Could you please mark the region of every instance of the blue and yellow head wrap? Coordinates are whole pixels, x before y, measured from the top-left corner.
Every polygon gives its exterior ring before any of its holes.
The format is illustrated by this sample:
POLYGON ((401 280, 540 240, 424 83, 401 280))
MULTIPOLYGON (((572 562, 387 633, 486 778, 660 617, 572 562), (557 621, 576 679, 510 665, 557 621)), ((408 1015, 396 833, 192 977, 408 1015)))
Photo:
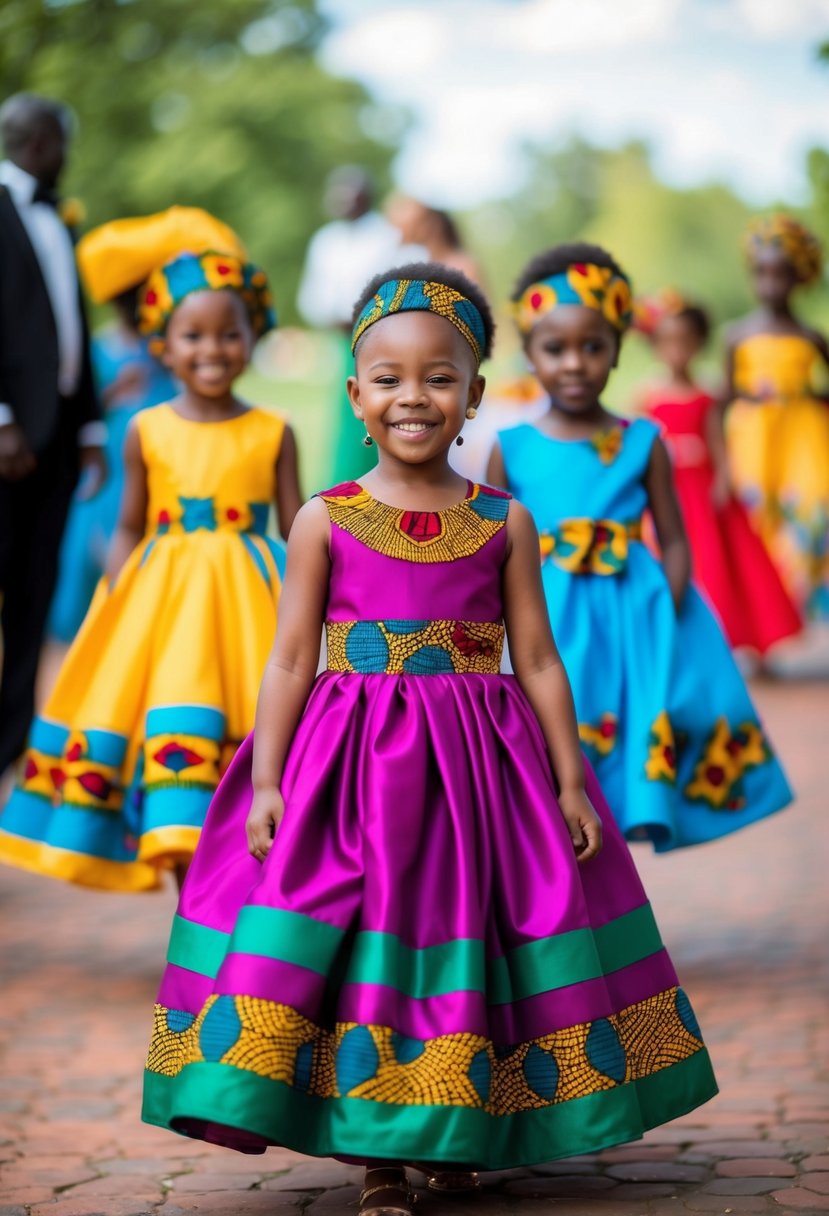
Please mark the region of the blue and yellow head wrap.
POLYGON ((141 290, 138 305, 138 331, 151 339, 151 346, 161 346, 170 319, 175 309, 188 296, 200 291, 233 290, 245 303, 254 333, 257 338, 276 327, 276 319, 265 273, 234 255, 210 251, 197 255, 190 253, 181 254, 153 271, 141 290))
POLYGON ((745 250, 749 263, 753 264, 757 252, 764 248, 775 248, 790 264, 799 282, 805 284, 810 283, 819 278, 822 270, 822 248, 818 239, 803 225, 792 217, 780 212, 768 216, 755 218, 749 225, 745 239, 745 250))
POLYGON ((458 330, 472 348, 477 364, 481 362, 486 345, 486 331, 481 313, 472 301, 444 283, 411 279, 391 279, 381 285, 359 315, 354 326, 352 336, 352 353, 362 336, 372 324, 395 313, 411 311, 428 311, 445 318, 458 330))
POLYGON ((530 285, 515 303, 515 317, 519 330, 527 335, 543 316, 562 305, 576 305, 596 310, 621 334, 629 327, 633 314, 633 300, 629 280, 611 269, 590 263, 574 263, 565 270, 530 285))

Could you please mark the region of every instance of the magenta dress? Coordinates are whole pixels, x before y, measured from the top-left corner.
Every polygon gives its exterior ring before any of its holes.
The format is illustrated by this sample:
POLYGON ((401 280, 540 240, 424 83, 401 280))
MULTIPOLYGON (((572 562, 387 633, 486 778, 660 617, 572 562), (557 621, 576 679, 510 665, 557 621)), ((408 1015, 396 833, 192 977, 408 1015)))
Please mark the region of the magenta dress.
POLYGON ((248 855, 244 825, 251 802, 251 738, 242 746, 214 798, 175 918, 145 1077, 144 1120, 250 1153, 278 1143, 311 1154, 463 1163, 491 1169, 534 1163, 630 1140, 710 1099, 717 1089, 696 1019, 663 946, 637 872, 591 771, 587 788, 604 824, 604 848, 599 856, 579 867, 558 804, 548 754, 537 720, 515 677, 499 674, 503 635, 501 573, 506 554, 508 495, 472 484, 466 500, 440 513, 411 513, 382 504, 353 482, 323 494, 331 519, 331 574, 327 608, 328 670, 318 677, 292 742, 281 785, 287 810, 264 865, 248 855))

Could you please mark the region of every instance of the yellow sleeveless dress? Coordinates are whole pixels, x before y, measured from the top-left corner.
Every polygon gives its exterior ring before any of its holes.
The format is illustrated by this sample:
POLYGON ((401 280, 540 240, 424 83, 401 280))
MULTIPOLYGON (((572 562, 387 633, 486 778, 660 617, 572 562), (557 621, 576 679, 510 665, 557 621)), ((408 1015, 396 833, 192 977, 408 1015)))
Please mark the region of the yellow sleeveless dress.
POLYGON ((148 480, 146 537, 130 556, 111 589, 103 579, 42 714, 35 719, 17 785, 0 819, 0 861, 94 887, 134 891, 158 887, 161 871, 192 856, 210 799, 222 772, 253 725, 258 688, 274 634, 280 584, 274 543, 265 536, 285 422, 259 408, 223 422, 201 423, 184 420, 167 404, 144 411, 135 418, 148 480))
POLYGON ((738 398, 732 405, 726 422, 729 457, 735 484, 794 596, 812 616, 829 616, 829 406, 815 395, 814 382, 821 360, 814 343, 798 335, 756 334, 742 341, 734 351, 734 378, 738 398))

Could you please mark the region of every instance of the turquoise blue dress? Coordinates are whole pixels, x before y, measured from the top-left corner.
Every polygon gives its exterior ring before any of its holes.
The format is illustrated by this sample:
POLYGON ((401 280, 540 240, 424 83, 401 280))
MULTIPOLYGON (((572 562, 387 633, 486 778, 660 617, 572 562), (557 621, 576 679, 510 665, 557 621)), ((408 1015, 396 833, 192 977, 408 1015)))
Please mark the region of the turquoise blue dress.
POLYGON ((87 499, 76 496, 71 505, 60 550, 58 580, 50 611, 49 634, 61 641, 71 642, 82 623, 104 568, 108 546, 116 526, 124 482, 122 450, 128 424, 139 410, 167 401, 178 393, 177 383, 170 373, 149 351, 145 340, 137 337, 131 340, 118 328, 105 331, 93 339, 91 350, 96 385, 101 393, 111 386, 125 367, 137 364, 144 373, 143 390, 106 411, 105 422, 107 433, 105 449, 108 472, 107 482, 94 497, 87 499))
POLYGON ((719 838, 781 809, 791 801, 791 792, 716 619, 692 585, 677 617, 662 566, 641 541, 642 518, 648 504, 645 479, 657 428, 646 420, 617 424, 587 440, 566 441, 552 438, 529 424, 499 433, 510 491, 531 511, 541 535, 543 584, 553 631, 573 687, 582 743, 595 768, 613 813, 628 839, 650 839, 658 852, 719 838))

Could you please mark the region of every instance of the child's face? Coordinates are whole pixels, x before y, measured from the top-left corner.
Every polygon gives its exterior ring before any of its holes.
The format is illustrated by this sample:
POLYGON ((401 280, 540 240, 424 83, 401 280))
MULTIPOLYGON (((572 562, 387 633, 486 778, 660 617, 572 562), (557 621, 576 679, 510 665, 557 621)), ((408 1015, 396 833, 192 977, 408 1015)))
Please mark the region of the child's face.
POLYGON ((797 286, 798 280, 793 268, 787 259, 777 250, 770 246, 755 251, 752 264, 752 277, 755 294, 760 303, 773 308, 785 305, 793 289, 797 286))
POLYGON ((204 397, 215 398, 226 395, 249 361, 253 338, 244 304, 234 291, 222 290, 197 292, 186 297, 176 309, 169 321, 162 360, 185 386, 204 397))
POLYGON ((652 339, 653 348, 657 358, 675 374, 681 374, 686 372, 690 364, 702 347, 702 341, 693 324, 681 316, 667 316, 659 323, 652 339))
POLYGON ((575 414, 586 412, 595 406, 618 359, 619 338, 612 326, 595 310, 575 305, 562 305, 546 315, 536 324, 527 341, 526 353, 544 390, 567 412, 575 414))
POLYGON ((354 411, 381 450, 407 464, 423 463, 446 452, 463 427, 467 408, 479 406, 484 386, 470 345, 448 320, 436 314, 421 311, 399 313, 376 322, 366 332, 357 349, 356 375, 348 379, 348 390, 354 411))

